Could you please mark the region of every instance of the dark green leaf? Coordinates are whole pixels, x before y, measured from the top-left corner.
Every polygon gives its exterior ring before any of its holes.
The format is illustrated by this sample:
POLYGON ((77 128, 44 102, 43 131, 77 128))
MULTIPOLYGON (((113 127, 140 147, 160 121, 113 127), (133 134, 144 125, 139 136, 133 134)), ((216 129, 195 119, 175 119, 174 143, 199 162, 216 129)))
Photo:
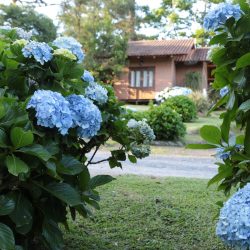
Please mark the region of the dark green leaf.
POLYGON ((60 250, 63 249, 63 240, 62 233, 58 226, 54 221, 50 220, 45 220, 43 224, 42 233, 43 236, 46 242, 50 249, 56 250, 60 250))
POLYGON ((11 130, 11 134, 10 135, 12 143, 15 147, 16 148, 18 148, 30 145, 32 144, 34 139, 33 134, 31 131, 26 131, 19 127, 16 127, 11 130))
POLYGON ((51 157, 51 155, 42 145, 36 144, 33 145, 28 147, 24 147, 19 149, 18 152, 20 152, 31 155, 35 156, 41 159, 41 160, 48 161, 51 157))
POLYGON ((0 223, 0 249, 5 250, 14 250, 15 248, 15 243, 14 236, 12 231, 9 227, 2 223, 0 223))
POLYGON ((62 174, 69 175, 76 175, 82 172, 84 168, 84 165, 79 161, 75 158, 71 156, 62 155, 61 165, 60 163, 57 167, 57 172, 62 174))
POLYGON ((89 184, 91 189, 94 189, 99 186, 104 185, 116 179, 111 176, 107 175, 97 175, 99 176, 95 176, 92 178, 91 179, 89 184))
POLYGON ((1 195, 0 198, 0 216, 8 215, 9 214, 14 210, 15 206, 15 201, 7 196, 1 195))
POLYGON ((228 143, 229 139, 230 128, 231 120, 231 116, 230 112, 226 112, 228 113, 225 113, 223 120, 223 122, 221 126, 221 135, 223 140, 227 143, 228 143))
POLYGON ((12 156, 7 156, 6 159, 5 163, 8 169, 9 173, 10 173, 15 176, 17 176, 21 173, 28 173, 29 169, 28 165, 20 159, 19 158, 14 156, 15 155, 10 155, 12 156))
POLYGON ((0 147, 3 147, 4 148, 8 146, 6 145, 7 143, 7 136, 4 130, 0 129, 0 147))
POLYGON ((89 187, 90 175, 89 171, 86 167, 83 172, 80 173, 79 178, 79 184, 80 188, 82 191, 86 191, 89 187))
POLYGON ((67 183, 56 183, 54 182, 49 184, 45 187, 36 182, 34 183, 39 186, 41 186, 40 187, 59 199, 71 206, 75 206, 81 204, 81 198, 79 192, 67 183))
POLYGON ((129 159, 131 163, 137 163, 137 158, 133 155, 128 155, 128 159, 129 159))
POLYGON ((212 178, 208 183, 208 186, 213 185, 211 184, 217 183, 223 180, 223 179, 232 175, 232 167, 230 166, 224 165, 223 168, 223 170, 219 171, 219 173, 212 178))
POLYGON ((10 196, 14 201, 15 199, 15 208, 13 212, 9 215, 11 219, 16 225, 16 229, 19 233, 24 235, 28 233, 31 229, 33 224, 33 208, 31 203, 24 195, 20 193, 20 194, 15 193, 10 196))

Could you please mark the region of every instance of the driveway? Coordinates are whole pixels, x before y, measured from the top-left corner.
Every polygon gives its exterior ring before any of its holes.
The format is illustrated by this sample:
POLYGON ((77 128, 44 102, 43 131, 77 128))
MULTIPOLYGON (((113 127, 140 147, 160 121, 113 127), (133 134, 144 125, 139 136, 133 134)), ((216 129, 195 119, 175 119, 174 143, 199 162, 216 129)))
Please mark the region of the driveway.
MULTIPOLYGON (((146 176, 161 177, 166 177, 170 176, 175 177, 200 178, 205 179, 209 179, 214 176, 217 172, 217 166, 214 164, 216 160, 212 157, 186 156, 181 156, 175 155, 171 156, 157 155, 152 155, 142 160, 138 160, 137 164, 133 164, 128 161, 123 163, 123 169, 118 168, 110 169, 109 164, 106 162, 95 165, 90 165, 89 168, 91 175, 108 174, 113 176, 130 174, 146 176)), ((108 152, 100 151, 93 160, 97 161, 108 158, 110 154, 108 152)))

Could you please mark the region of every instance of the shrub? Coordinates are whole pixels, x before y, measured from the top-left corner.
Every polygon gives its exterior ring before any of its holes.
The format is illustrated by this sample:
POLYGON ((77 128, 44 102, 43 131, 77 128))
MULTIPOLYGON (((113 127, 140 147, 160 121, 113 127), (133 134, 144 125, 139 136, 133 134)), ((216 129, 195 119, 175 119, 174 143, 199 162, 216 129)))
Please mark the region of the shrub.
POLYGON ((67 226, 67 220, 69 211, 73 221, 76 217, 76 213, 86 217, 91 214, 92 207, 99 209, 99 203, 100 197, 95 188, 113 180, 112 176, 102 175, 91 177, 88 169, 89 165, 99 163, 94 161, 94 157, 99 148, 110 138, 120 144, 120 149, 111 151, 111 156, 102 161, 108 161, 111 168, 122 167, 122 162, 128 159, 132 162, 149 154, 150 150, 149 146, 154 134, 145 122, 139 123, 136 127, 128 126, 128 120, 123 118, 123 109, 114 94, 112 87, 93 83, 94 79, 88 72, 84 72, 81 61, 85 58, 80 45, 74 38, 61 38, 49 44, 22 39, 15 29, 3 26, 0 30, 0 62, 1 66, 0 75, 1 82, 0 89, 0 153, 1 157, 0 180, 1 184, 0 195, 0 249, 63 249, 63 240, 60 226, 67 226), (87 156, 92 151, 92 157, 87 156))
POLYGON ((161 105, 159 106, 153 107, 149 110, 147 114, 148 122, 151 127, 154 131, 157 140, 174 140, 179 139, 179 138, 184 136, 186 132, 186 129, 179 114, 175 111, 170 108, 165 106, 166 105, 161 105))
POLYGON ((187 74, 186 72, 185 79, 185 83, 186 87, 187 87, 195 91, 199 90, 201 89, 202 81, 202 77, 200 72, 188 72, 187 74))
POLYGON ((197 91, 195 92, 194 92, 190 95, 189 96, 190 98, 195 104, 197 111, 201 113, 206 113, 208 111, 209 107, 210 107, 208 98, 204 97, 204 96, 201 92, 197 91))
POLYGON ((177 96, 169 98, 162 104, 164 107, 168 107, 176 111, 181 117, 183 122, 189 122, 197 117, 197 110, 195 104, 189 97, 185 96, 177 96))

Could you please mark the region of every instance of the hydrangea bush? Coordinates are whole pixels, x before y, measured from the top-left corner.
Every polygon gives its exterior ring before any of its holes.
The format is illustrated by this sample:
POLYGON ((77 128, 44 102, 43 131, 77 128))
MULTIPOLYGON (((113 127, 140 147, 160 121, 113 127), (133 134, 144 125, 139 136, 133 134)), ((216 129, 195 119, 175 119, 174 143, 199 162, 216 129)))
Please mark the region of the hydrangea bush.
POLYGON ((95 188, 113 180, 111 176, 103 175, 91 177, 88 168, 92 164, 99 164, 93 158, 99 149, 107 140, 112 139, 120 145, 118 149, 111 151, 110 156, 102 161, 108 161, 111 168, 122 167, 122 162, 128 159, 135 164, 137 159, 148 155, 150 151, 149 145, 154 136, 152 129, 143 121, 134 126, 123 116, 124 110, 114 95, 112 87, 98 85, 90 73, 83 69, 81 63, 84 58, 84 54, 79 43, 72 38, 61 37, 48 44, 30 40, 30 37, 20 35, 20 29, 12 29, 0 28, 0 156, 1 160, 0 179, 0 249, 10 250, 17 249, 50 249, 55 250, 63 249, 62 225, 68 230, 67 219, 70 215, 74 221, 77 213, 85 217, 91 214, 92 208, 100 209, 98 202, 101 198, 95 188))
POLYGON ((213 183, 218 183, 218 189, 223 191, 228 195, 232 189, 232 187, 243 188, 230 198, 224 205, 222 209, 217 227, 217 234, 224 242, 231 246, 241 249, 250 249, 250 234, 249 221, 250 203, 249 190, 250 174, 249 170, 250 164, 250 89, 249 87, 250 77, 250 10, 249 3, 243 0, 239 0, 237 5, 233 5, 226 3, 218 5, 218 7, 209 13, 205 19, 205 28, 214 30, 216 35, 211 39, 210 44, 219 47, 212 55, 212 60, 216 67, 214 71, 215 80, 213 86, 216 90, 220 91, 221 98, 211 111, 225 104, 226 110, 221 114, 222 124, 220 127, 212 126, 205 126, 201 128, 200 133, 202 137, 208 144, 199 145, 189 145, 189 148, 215 148, 218 161, 218 174, 209 181, 209 185, 213 183), (236 135, 231 131, 231 124, 235 122, 243 133, 236 135))

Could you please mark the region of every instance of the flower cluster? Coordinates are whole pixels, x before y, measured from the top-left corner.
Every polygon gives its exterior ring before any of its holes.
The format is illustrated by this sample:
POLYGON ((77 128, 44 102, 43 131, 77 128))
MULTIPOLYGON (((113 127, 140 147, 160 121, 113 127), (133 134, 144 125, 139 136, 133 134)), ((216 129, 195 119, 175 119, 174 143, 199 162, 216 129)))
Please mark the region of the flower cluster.
POLYGON ((37 124, 41 126, 52 128, 57 127, 62 135, 67 134, 69 128, 72 127, 73 123, 71 112, 69 108, 69 104, 61 94, 56 92, 53 92, 49 90, 39 90, 34 93, 26 108, 34 108, 36 112, 37 124))
POLYGON ((34 59, 42 65, 44 65, 44 63, 50 61, 52 58, 53 57, 51 52, 52 50, 52 48, 50 46, 43 42, 42 43, 40 42, 32 41, 28 43, 27 43, 23 49, 22 50, 23 56, 27 58, 30 58, 34 57, 34 59))
POLYGON ((105 88, 98 84, 93 82, 91 82, 87 88, 85 90, 85 96, 90 99, 97 102, 97 103, 101 104, 105 104, 107 102, 108 98, 108 92, 105 88))
POLYGON ((50 128, 58 128, 59 132, 63 135, 67 134, 70 128, 77 128, 79 136, 83 138, 90 138, 96 135, 100 128, 102 120, 101 114, 98 108, 89 100, 80 95, 69 95, 66 99, 59 93, 48 90, 39 90, 34 93, 26 108, 34 108, 36 112, 37 123, 38 125, 50 128))
POLYGON ((216 158, 223 160, 226 160, 230 158, 231 154, 231 153, 230 151, 226 151, 225 153, 225 149, 221 147, 222 148, 217 148, 216 151, 216 158))
POLYGON ((130 119, 127 125, 130 131, 131 135, 135 140, 136 141, 130 144, 131 150, 131 151, 136 157, 141 158, 147 157, 150 153, 150 144, 155 138, 154 132, 150 126, 147 123, 145 119, 141 121, 137 121, 133 119, 130 119))
POLYGON ((229 88, 226 86, 221 89, 220 90, 220 96, 222 97, 226 96, 229 92, 229 88))
POLYGON ((77 58, 72 52, 67 49, 59 48, 61 49, 58 49, 54 50, 53 55, 56 56, 61 56, 68 59, 75 61, 77 58))
POLYGON ((248 184, 237 192, 226 202, 221 210, 218 223, 217 222, 216 234, 227 244, 232 247, 240 249, 249 249, 250 245, 250 184, 248 184))
POLYGON ((216 7, 207 14, 204 19, 204 28, 208 30, 211 29, 215 30, 216 29, 220 27, 222 25, 224 25, 229 18, 233 17, 237 20, 241 18, 242 12, 239 5, 234 5, 226 3, 221 3, 217 5, 216 6, 216 7))
POLYGON ((95 80, 91 73, 89 71, 85 70, 83 76, 81 77, 82 79, 83 80, 89 83, 93 83, 95 80))
POLYGON ((155 98, 157 102, 163 102, 167 99, 171 97, 183 95, 187 96, 188 95, 192 94, 192 90, 188 88, 175 86, 175 87, 166 88, 162 91, 156 94, 155 98))
POLYGON ((60 37, 53 41, 53 45, 59 48, 67 49, 73 53, 77 58, 79 63, 81 63, 82 62, 84 58, 84 54, 82 50, 82 45, 72 37, 60 37))
POLYGON ((70 107, 74 124, 73 126, 78 128, 78 133, 81 138, 90 138, 96 135, 100 128, 102 120, 101 113, 99 109, 89 100, 85 98, 81 95, 77 95, 73 94, 74 95, 71 95, 66 98, 69 103, 70 103, 70 107))
POLYGON ((33 32, 31 31, 25 31, 24 29, 20 28, 13 28, 15 29, 17 34, 20 39, 30 40, 33 35, 33 32))

